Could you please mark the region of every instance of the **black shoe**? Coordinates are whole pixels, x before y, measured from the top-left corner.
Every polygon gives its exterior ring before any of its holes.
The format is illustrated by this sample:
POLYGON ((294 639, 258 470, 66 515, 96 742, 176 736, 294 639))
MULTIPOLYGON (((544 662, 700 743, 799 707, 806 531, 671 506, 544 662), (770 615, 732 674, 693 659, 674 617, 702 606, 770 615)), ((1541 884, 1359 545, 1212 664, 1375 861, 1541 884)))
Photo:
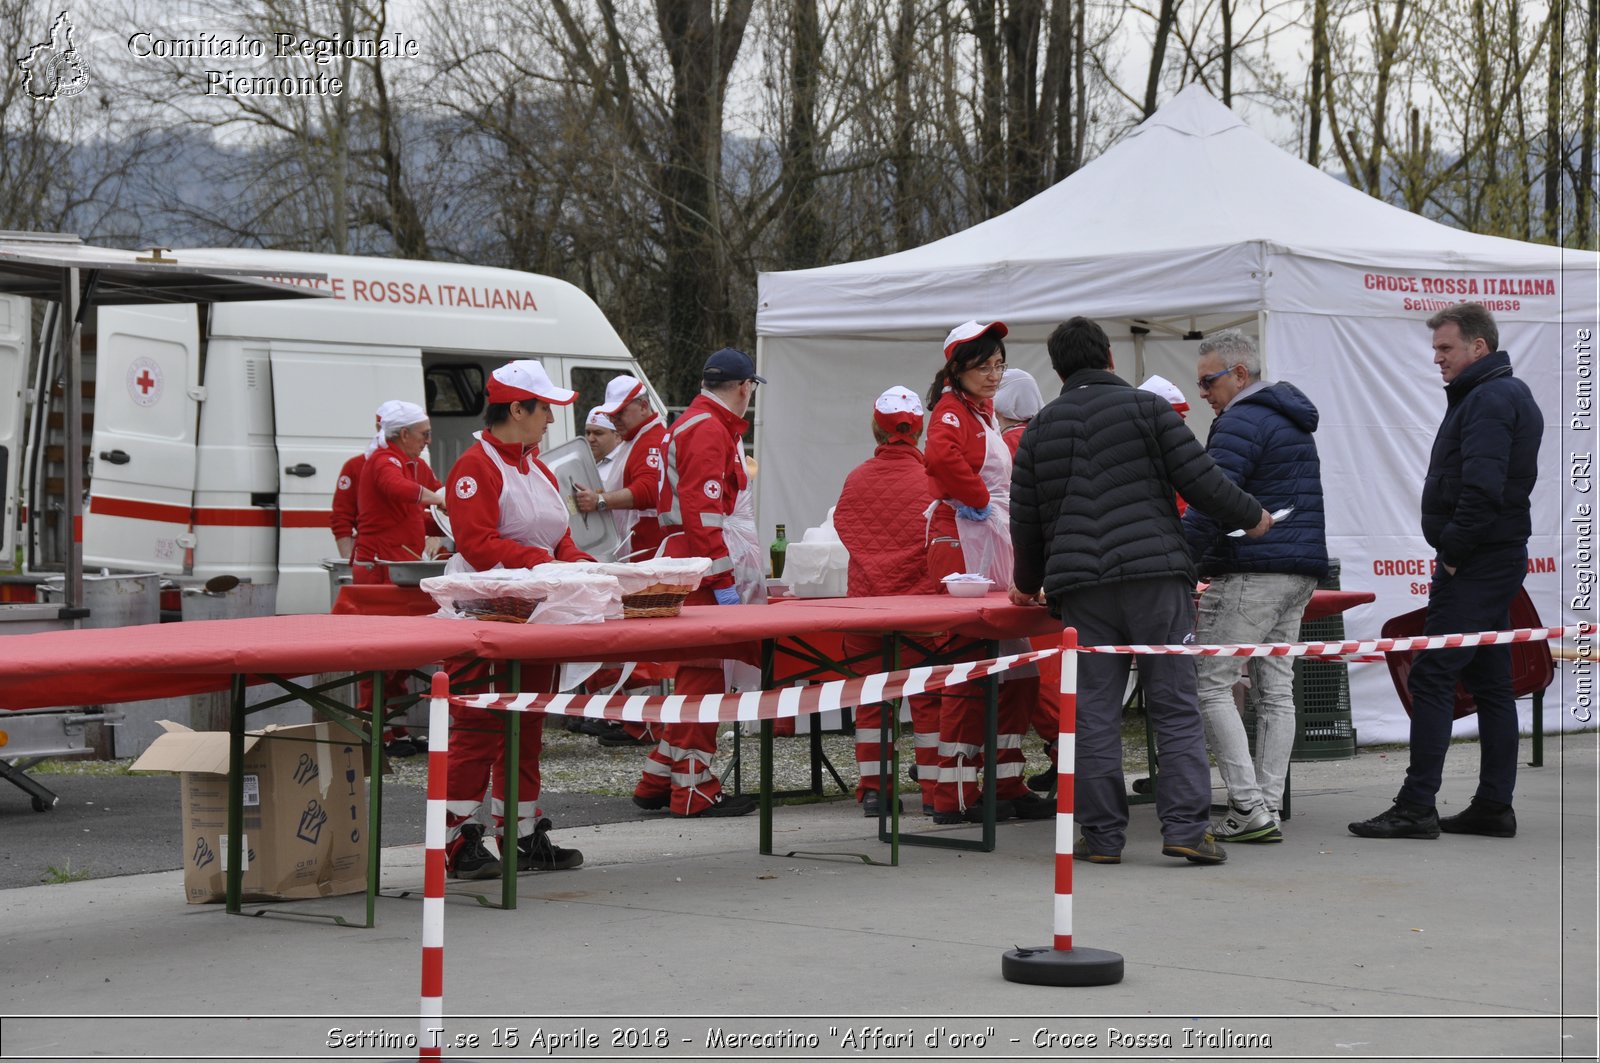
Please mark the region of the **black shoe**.
MULTIPOLYGON (((933 823, 940 825, 950 825, 962 823, 983 823, 983 808, 981 803, 970 806, 963 811, 941 812, 932 813, 933 823)), ((999 822, 1011 818, 1014 814, 1012 802, 1008 800, 996 800, 995 820, 999 822)))
MULTIPOLYGON (((883 806, 880 792, 876 790, 869 790, 864 792, 861 803, 864 817, 875 818, 879 816, 883 806)), ((897 799, 896 813, 904 814, 904 802, 897 799)))
POLYGON ((1152 778, 1148 777, 1142 777, 1133 781, 1131 788, 1135 794, 1144 795, 1149 795, 1154 793, 1154 783, 1152 778))
POLYGON ((1053 818, 1057 812, 1056 801, 1049 800, 1032 793, 1024 795, 1010 799, 1014 817, 1023 820, 1041 820, 1053 818))
POLYGON ((659 744, 646 738, 636 738, 620 726, 613 729, 609 729, 597 735, 598 744, 603 747, 612 748, 639 747, 653 747, 659 744))
POLYGON ((656 811, 666 808, 669 803, 669 796, 646 797, 636 794, 632 797, 632 801, 638 808, 649 811, 656 811))
POLYGON ((1437 839, 1441 831, 1441 825, 1435 808, 1413 805, 1396 800, 1390 809, 1368 820, 1349 823, 1348 828, 1352 834, 1367 838, 1390 839, 1410 838, 1421 839, 1437 839))
POLYGON ((384 745, 384 751, 392 759, 403 759, 415 756, 422 752, 422 748, 410 737, 400 737, 392 740, 384 745))
POLYGON ((918 782, 919 780, 918 767, 914 762, 908 769, 908 777, 913 782, 918 782))
POLYGON ((456 844, 447 854, 447 878, 468 880, 498 878, 501 874, 501 862, 489 852, 483 841, 484 830, 482 824, 468 823, 463 825, 456 844))
POLYGON ((1517 829, 1516 818, 1511 806, 1501 806, 1497 809, 1474 798, 1466 809, 1459 813, 1438 820, 1438 829, 1445 833, 1458 834, 1471 834, 1504 838, 1515 837, 1517 829))
POLYGON ((697 812, 690 813, 679 818, 722 818, 743 816, 758 810, 758 801, 749 795, 732 795, 725 793, 720 793, 714 802, 697 812))
POLYGON ((1053 766, 1046 770, 1028 777, 1026 781, 1027 788, 1036 793, 1044 794, 1053 793, 1057 788, 1059 776, 1058 769, 1053 766))
POLYGON ((519 839, 517 845, 518 852, 517 867, 519 872, 568 870, 579 867, 584 861, 581 852, 556 846, 550 841, 549 834, 552 824, 548 818, 541 818, 537 823, 533 834, 519 839))

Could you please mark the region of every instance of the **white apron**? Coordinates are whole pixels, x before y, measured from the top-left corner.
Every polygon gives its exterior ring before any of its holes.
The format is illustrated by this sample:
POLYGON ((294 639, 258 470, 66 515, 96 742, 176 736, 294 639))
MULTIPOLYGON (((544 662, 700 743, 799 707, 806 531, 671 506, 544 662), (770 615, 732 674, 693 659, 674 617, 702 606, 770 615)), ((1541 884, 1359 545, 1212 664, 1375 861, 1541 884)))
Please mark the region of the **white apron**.
MULTIPOLYGON (((531 469, 526 473, 503 461, 493 446, 483 441, 481 432, 473 434, 502 475, 497 531, 502 537, 553 553, 569 527, 570 511, 554 485, 539 470, 531 469)), ((478 571, 458 552, 447 562, 446 573, 462 573, 478 571)))
POLYGON ((990 495, 990 515, 985 522, 976 522, 957 517, 955 523, 962 548, 967 572, 985 575, 994 582, 994 590, 1007 591, 1012 585, 1014 553, 1009 530, 1009 490, 1012 468, 1010 453, 994 420, 980 416, 985 435, 985 459, 978 473, 990 495))
MULTIPOLYGON (((622 489, 627 458, 632 445, 632 441, 623 441, 609 455, 605 466, 601 473, 600 492, 613 492, 622 489)), ((631 509, 614 509, 608 511, 615 525, 620 543, 625 540, 638 518, 636 511, 631 509)), ((627 554, 627 549, 619 549, 618 556, 627 554)))

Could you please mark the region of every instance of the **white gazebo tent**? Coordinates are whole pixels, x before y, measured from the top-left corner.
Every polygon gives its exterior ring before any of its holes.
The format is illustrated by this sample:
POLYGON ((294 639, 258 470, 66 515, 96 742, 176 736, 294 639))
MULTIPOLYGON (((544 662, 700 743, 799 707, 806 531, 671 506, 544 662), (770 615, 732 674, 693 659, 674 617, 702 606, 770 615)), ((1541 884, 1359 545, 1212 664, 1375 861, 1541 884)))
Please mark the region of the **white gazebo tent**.
MULTIPOLYGON (((885 387, 900 383, 926 393, 948 328, 968 318, 1007 321, 1009 361, 1033 371, 1048 399, 1059 388, 1043 345, 1051 328, 1073 314, 1093 316, 1111 333, 1118 372, 1135 382, 1157 371, 1190 393, 1190 425, 1204 440, 1211 413, 1194 392, 1194 341, 1203 334, 1234 325, 1260 338, 1268 379, 1292 380, 1318 404, 1330 553, 1341 559, 1343 587, 1376 591, 1378 601, 1346 615, 1351 636, 1376 635, 1383 620, 1424 604, 1432 552, 1420 535, 1417 512, 1421 478, 1444 403, 1424 320, 1454 301, 1482 301, 1494 311, 1516 372, 1531 385, 1547 417, 1527 586, 1545 623, 1593 618, 1593 607, 1573 598, 1594 568, 1592 534, 1578 521, 1590 482, 1573 476, 1569 454, 1593 453, 1592 342, 1597 316, 1598 255, 1459 231, 1377 201, 1278 149, 1196 85, 1190 86, 1093 163, 1004 215, 919 248, 867 261, 760 276, 757 324, 760 373, 758 512, 766 536, 781 521, 793 530, 821 523, 848 470, 871 454, 870 402, 885 387)), ((1362 743, 1404 740, 1406 719, 1381 664, 1351 669, 1355 721, 1362 743)), ((1547 727, 1580 725, 1588 695, 1560 671, 1546 702, 1547 727)))

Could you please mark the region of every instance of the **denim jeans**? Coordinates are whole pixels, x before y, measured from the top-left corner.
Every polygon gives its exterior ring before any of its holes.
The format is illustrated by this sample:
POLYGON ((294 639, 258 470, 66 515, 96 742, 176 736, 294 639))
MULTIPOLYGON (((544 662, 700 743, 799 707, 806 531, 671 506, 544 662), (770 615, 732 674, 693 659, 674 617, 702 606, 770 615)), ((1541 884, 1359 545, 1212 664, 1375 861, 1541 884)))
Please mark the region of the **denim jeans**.
MULTIPOLYGON (((1197 690, 1207 741, 1233 805, 1247 810, 1260 805, 1279 810, 1297 726, 1293 698, 1293 657, 1242 658, 1197 656, 1197 690), (1246 731, 1233 696, 1233 686, 1240 676, 1240 660, 1247 661, 1256 716, 1256 755, 1252 762, 1246 731)), ((1200 599, 1196 638, 1201 644, 1254 644, 1292 642, 1298 638, 1302 614, 1317 584, 1312 576, 1275 573, 1234 573, 1215 577, 1200 599)))

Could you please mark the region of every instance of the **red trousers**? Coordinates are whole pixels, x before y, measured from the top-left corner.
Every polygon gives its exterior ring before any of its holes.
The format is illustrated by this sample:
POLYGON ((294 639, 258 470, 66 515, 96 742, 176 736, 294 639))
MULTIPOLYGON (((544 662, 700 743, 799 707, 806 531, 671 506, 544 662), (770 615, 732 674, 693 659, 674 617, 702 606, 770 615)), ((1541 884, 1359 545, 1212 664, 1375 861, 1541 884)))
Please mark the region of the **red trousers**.
MULTIPOLYGON (((984 766, 985 695, 980 683, 966 683, 944 689, 939 698, 938 783, 932 800, 936 813, 961 811, 980 802, 979 772, 984 766)), ((1030 715, 1039 701, 1039 681, 1036 677, 1000 683, 998 698, 996 763, 994 767, 997 800, 1005 800, 1027 794, 1022 736, 1028 728, 1030 715)), ((929 572, 937 584, 946 575, 966 571, 960 543, 954 540, 954 518, 941 522, 941 513, 948 509, 942 506, 935 513, 928 553, 929 572)))
MULTIPOLYGON (((497 710, 452 706, 446 793, 447 842, 457 837, 461 825, 475 816, 483 806, 486 790, 492 795, 491 810, 496 826, 503 826, 506 817, 503 760, 506 712, 497 710)), ((537 805, 541 789, 540 760, 545 716, 541 713, 523 713, 520 733, 517 807, 513 810, 519 838, 533 834, 541 813, 537 805)), ((521 684, 523 691, 550 691, 554 689, 554 670, 551 666, 526 663, 522 669, 521 684)), ((487 666, 474 666, 452 683, 452 694, 480 692, 487 688, 487 666)), ((500 668, 508 667, 508 662, 499 662, 500 668)))
MULTIPOLYGON (((351 565, 352 583, 367 585, 390 584, 387 566, 376 566, 369 568, 362 565, 351 565)), ((370 719, 373 697, 373 684, 370 678, 362 678, 358 684, 356 710, 365 717, 370 719)), ((386 699, 406 691, 406 672, 385 672, 383 681, 386 699)), ((382 741, 386 743, 394 738, 408 736, 410 731, 402 724, 384 727, 382 741)))
MULTIPOLYGON (((923 803, 932 804, 939 772, 937 754, 939 723, 939 697, 935 695, 916 695, 909 699, 915 746, 915 762, 923 803)), ((881 728, 886 714, 884 703, 859 706, 855 713, 856 742, 855 750, 859 779, 856 794, 859 802, 867 791, 888 790, 879 775, 881 728)), ((868 636, 846 634, 843 639, 843 649, 848 658, 871 653, 878 659, 864 661, 852 667, 855 674, 866 675, 882 670, 880 651, 882 640, 868 636)), ((913 667, 922 662, 923 655, 903 647, 899 667, 913 667)))
MULTIPOLYGON (((716 801, 721 793, 720 781, 711 770, 716 748, 717 724, 662 724, 655 729, 659 739, 657 747, 648 754, 646 764, 635 789, 635 796, 648 799, 668 798, 670 812, 682 816, 697 813, 716 801)), ((719 663, 716 667, 679 666, 674 689, 675 694, 694 695, 726 692, 726 685, 722 669, 719 663)), ((713 594, 702 588, 685 599, 688 605, 716 604, 713 594)))

